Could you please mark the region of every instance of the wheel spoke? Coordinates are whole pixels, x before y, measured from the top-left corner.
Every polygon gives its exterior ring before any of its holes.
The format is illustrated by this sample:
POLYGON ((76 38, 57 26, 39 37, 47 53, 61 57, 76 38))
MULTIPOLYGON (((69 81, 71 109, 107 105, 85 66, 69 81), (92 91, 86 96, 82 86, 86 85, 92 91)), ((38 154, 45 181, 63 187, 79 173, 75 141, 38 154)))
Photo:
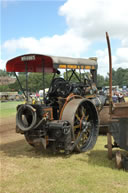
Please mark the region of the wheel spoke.
POLYGON ((77 113, 75 115, 78 120, 80 121, 80 118, 77 113))
MULTIPOLYGON (((75 125, 74 126, 74 132, 77 128, 78 129, 80 130, 77 130, 76 136, 76 140, 77 139, 82 131, 81 128, 81 124, 83 120, 84 120, 88 121, 89 115, 88 113, 86 116, 86 108, 85 107, 81 105, 77 110, 75 116, 77 120, 75 125), (79 120, 79 124, 78 122, 79 120)), ((86 133, 84 133, 78 145, 79 146, 83 146, 84 142, 85 143, 89 136, 90 135, 89 128, 87 128, 86 133)))
POLYGON ((80 128, 80 123, 79 125, 75 125, 74 128, 75 129, 80 128))
POLYGON ((89 116, 88 114, 86 117, 85 115, 86 122, 88 120, 89 116))
POLYGON ((82 117, 85 117, 86 121, 88 120, 89 116, 90 115, 86 115, 86 107, 85 109, 82 105, 81 107, 81 111, 82 117))
POLYGON ((82 116, 85 117, 85 114, 86 110, 82 105, 81 108, 82 116))

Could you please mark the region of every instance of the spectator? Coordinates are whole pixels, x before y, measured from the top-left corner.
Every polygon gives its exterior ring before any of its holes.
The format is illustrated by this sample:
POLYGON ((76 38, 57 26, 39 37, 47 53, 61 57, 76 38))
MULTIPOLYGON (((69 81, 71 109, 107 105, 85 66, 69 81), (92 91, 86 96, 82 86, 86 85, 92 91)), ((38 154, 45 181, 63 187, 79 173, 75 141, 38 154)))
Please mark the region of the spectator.
POLYGON ((114 103, 117 103, 118 102, 118 98, 115 92, 114 93, 114 94, 112 98, 114 103))
POLYGON ((122 93, 119 93, 118 98, 119 102, 125 102, 124 97, 122 93))

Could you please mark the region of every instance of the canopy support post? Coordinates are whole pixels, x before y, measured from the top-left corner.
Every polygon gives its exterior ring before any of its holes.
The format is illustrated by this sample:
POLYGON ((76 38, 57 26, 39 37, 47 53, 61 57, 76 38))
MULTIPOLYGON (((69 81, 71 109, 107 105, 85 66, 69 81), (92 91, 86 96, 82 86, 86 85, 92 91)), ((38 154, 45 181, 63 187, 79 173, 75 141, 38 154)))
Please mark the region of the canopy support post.
POLYGON ((42 60, 42 67, 43 79, 42 78, 43 82, 43 101, 45 98, 45 78, 44 65, 44 60, 42 60))
POLYGON ((80 78, 80 83, 81 81, 81 65, 79 70, 80 78))
POLYGON ((23 89, 19 79, 15 71, 14 74, 19 84, 20 88, 22 91, 25 97, 27 98, 27 97, 23 89))
POLYGON ((68 80, 68 75, 67 68, 67 64, 66 66, 66 80, 68 80))
POLYGON ((93 69, 90 70, 92 77, 93 82, 96 84, 97 87, 97 69, 93 70, 93 69))
POLYGON ((28 70, 27 61, 25 64, 26 76, 26 98, 28 102, 28 70))

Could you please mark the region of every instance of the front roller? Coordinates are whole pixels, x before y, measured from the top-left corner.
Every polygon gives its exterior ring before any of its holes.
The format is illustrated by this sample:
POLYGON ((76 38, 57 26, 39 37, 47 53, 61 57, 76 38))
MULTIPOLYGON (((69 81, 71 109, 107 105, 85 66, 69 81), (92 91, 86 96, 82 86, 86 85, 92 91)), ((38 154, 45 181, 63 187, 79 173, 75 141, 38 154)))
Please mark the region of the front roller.
POLYGON ((92 100, 84 99, 73 99, 66 105, 62 113, 61 119, 64 120, 66 120, 71 124, 72 128, 72 145, 70 151, 72 151, 75 149, 79 152, 85 152, 93 148, 96 142, 99 131, 98 122, 98 116, 97 111, 94 105, 91 101, 92 100))

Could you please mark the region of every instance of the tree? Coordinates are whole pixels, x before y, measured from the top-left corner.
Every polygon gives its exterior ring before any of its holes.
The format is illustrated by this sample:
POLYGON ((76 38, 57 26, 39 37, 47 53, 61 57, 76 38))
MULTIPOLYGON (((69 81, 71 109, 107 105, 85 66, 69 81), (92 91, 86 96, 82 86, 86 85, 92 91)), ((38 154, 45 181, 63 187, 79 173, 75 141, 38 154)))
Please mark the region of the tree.
MULTIPOLYGON (((75 71, 75 74, 73 74, 72 78, 71 78, 71 82, 79 82, 78 78, 77 77, 79 77, 80 80, 80 73, 78 71, 75 71), (78 76, 76 77, 76 76, 78 76), (76 74, 76 75, 75 75, 76 74)), ((81 73, 81 81, 84 81, 85 78, 86 77, 88 78, 89 75, 90 73, 89 72, 83 72, 83 73, 81 73)), ((68 80, 72 74, 72 70, 69 70, 67 71, 67 77, 68 77, 68 80)), ((63 76, 66 81, 66 72, 63 73, 63 76)))
MULTIPOLYGON (((119 87, 127 86, 128 88, 128 68, 126 69, 119 68, 116 70, 112 69, 112 83, 115 87, 115 85, 119 85, 119 87)), ((43 80, 42 73, 28 73, 28 85, 30 92, 35 92, 43 89, 43 80)), ((0 91, 12 91, 10 90, 19 91, 20 89, 20 87, 17 80, 15 83, 7 85, 2 86, 1 84, 0 89, 0 91)), ((97 83, 98 87, 108 86, 109 84, 109 74, 105 77, 101 76, 103 75, 98 74, 97 77, 97 83)), ((24 89, 25 91, 26 85, 26 73, 22 72, 23 73, 18 73, 18 75, 17 75, 20 81, 22 86, 24 89)), ((53 76, 52 72, 51 74, 45 73, 45 88, 49 88, 53 76)), ((14 76, 14 74, 13 73, 9 73, 4 70, 0 70, 0 76, 14 76)), ((81 73, 81 80, 83 81, 85 77, 86 75, 87 77, 89 73, 87 72, 83 72, 85 73, 81 73)), ((74 74, 71 80, 73 82, 78 82, 78 80, 74 74)), ((70 69, 67 73, 68 73, 68 77, 70 77, 72 73, 72 72, 70 69)), ((63 77, 66 79, 66 72, 64 72, 63 77)), ((79 78, 80 76, 80 75, 78 71, 76 73, 79 78)), ((56 75, 56 77, 60 77, 62 75, 56 75)))
POLYGON ((6 72, 6 70, 4 70, 0 69, 0 77, 3 76, 14 76, 14 73, 12 72, 6 72))
POLYGON ((97 76, 97 87, 103 87, 105 83, 105 81, 104 76, 103 76, 99 74, 97 76))
MULTIPOLYGON (((78 82, 78 80, 76 76, 74 74, 71 79, 72 82, 78 82)), ((67 74, 68 80, 69 78, 72 74, 72 70, 68 70, 67 73, 67 74)), ((65 73, 64 71, 63 76, 66 81, 66 72, 65 73)), ((77 75, 79 78, 79 73, 77 72, 75 72, 77 75)))
POLYGON ((0 92, 6 92, 11 91, 8 85, 0 85, 0 92))
MULTIPOLYGON (((35 92, 43 89, 43 78, 42 73, 28 73, 28 87, 30 92, 35 92)), ((19 73, 18 76, 18 78, 21 84, 23 89, 25 90, 26 88, 26 74, 24 73, 19 73)), ((45 88, 49 88, 53 75, 52 73, 45 73, 44 79, 45 81, 45 88)), ((16 89, 14 90, 18 91, 20 90, 20 87, 18 81, 14 82, 16 83, 10 85, 11 90, 12 89, 16 89)), ((59 77, 59 75, 56 75, 56 77, 59 77)))
POLYGON ((128 68, 126 69, 118 68, 115 72, 114 68, 112 72, 113 85, 119 85, 119 87, 128 86, 128 68))

